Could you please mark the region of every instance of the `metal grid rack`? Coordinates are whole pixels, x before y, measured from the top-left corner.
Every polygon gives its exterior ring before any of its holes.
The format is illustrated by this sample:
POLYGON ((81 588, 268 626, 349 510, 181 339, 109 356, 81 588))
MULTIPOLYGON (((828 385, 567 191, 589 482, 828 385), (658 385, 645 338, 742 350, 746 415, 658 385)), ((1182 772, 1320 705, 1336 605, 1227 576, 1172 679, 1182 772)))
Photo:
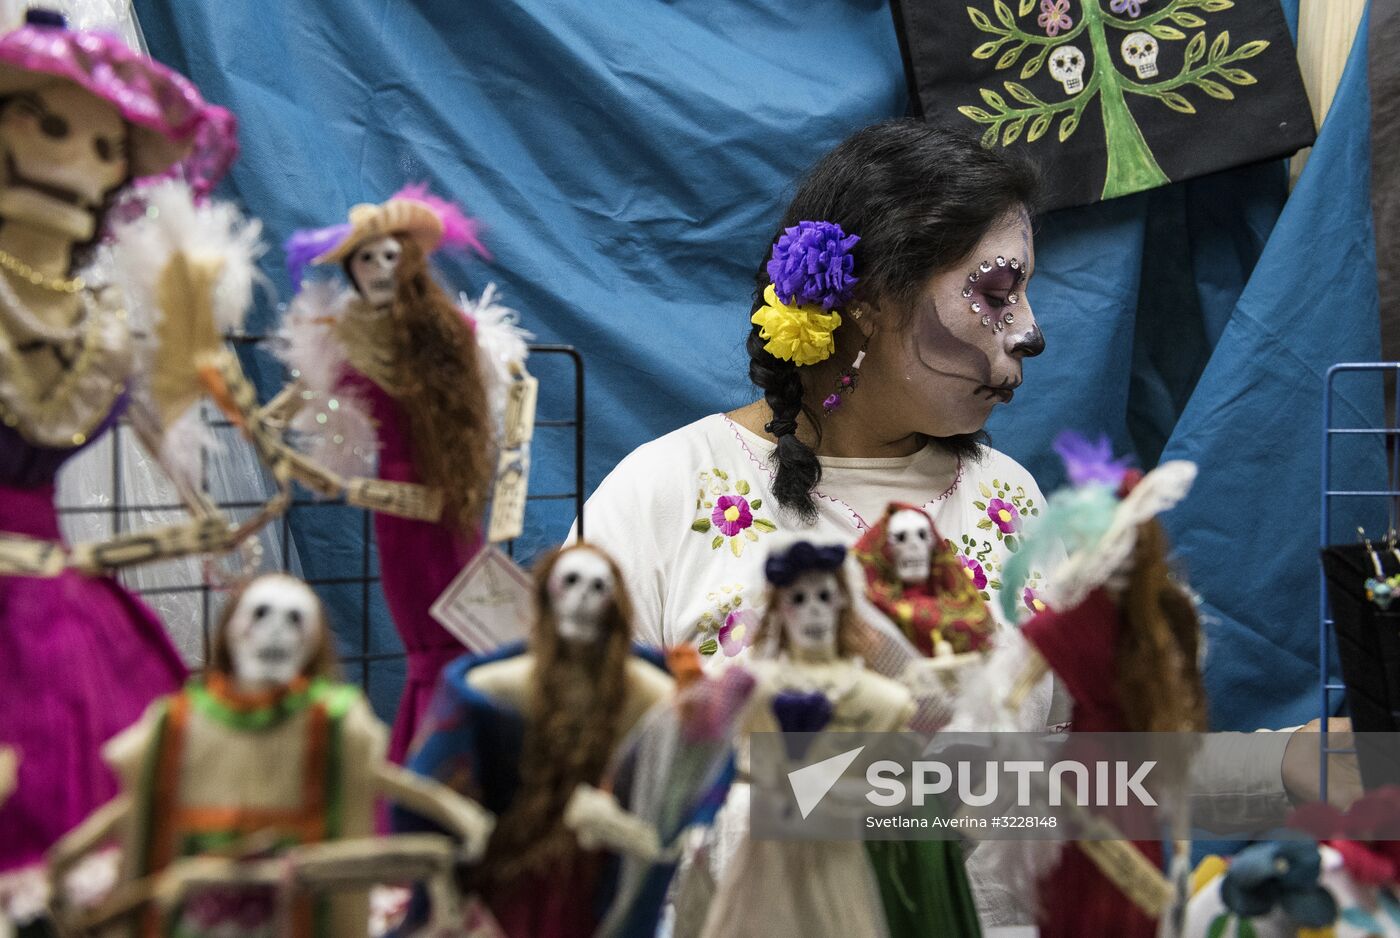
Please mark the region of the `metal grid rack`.
MULTIPOLYGON (((1321 479, 1320 546, 1324 548, 1337 542, 1332 527, 1340 500, 1384 499, 1392 514, 1400 499, 1400 431, 1396 424, 1396 415, 1400 413, 1400 362, 1377 362, 1373 363, 1338 363, 1328 369, 1324 383, 1321 479), (1387 472, 1385 486, 1378 488, 1334 488, 1332 466, 1337 440, 1379 437, 1384 447, 1387 472), (1372 375, 1384 382, 1391 404, 1379 426, 1337 427, 1336 403, 1337 378, 1345 375, 1372 375)), ((1326 803, 1328 795, 1328 765, 1331 755, 1356 753, 1355 747, 1334 747, 1329 744, 1328 719, 1333 713, 1334 695, 1345 692, 1346 684, 1333 680, 1333 621, 1330 614, 1327 579, 1320 574, 1318 654, 1318 677, 1321 726, 1320 799, 1326 803)))
MULTIPOLYGON (((330 576, 305 576, 306 582, 321 591, 329 588, 358 589, 358 622, 353 624, 338 616, 338 632, 343 640, 358 627, 359 648, 339 656, 347 678, 355 678, 367 693, 373 667, 406 658, 404 650, 372 651, 372 605, 379 578, 372 556, 372 512, 334 499, 317 499, 299 487, 295 499, 275 523, 277 539, 281 546, 279 568, 286 571, 291 553, 293 515, 298 512, 337 513, 351 512, 359 516, 351 523, 357 532, 358 558, 352 571, 330 576)), ((568 415, 535 419, 536 429, 572 429, 573 466, 571 491, 528 493, 526 503, 572 501, 581 533, 585 489, 584 472, 585 429, 584 408, 585 373, 582 357, 574 346, 554 344, 531 344, 529 349, 533 366, 544 360, 560 360, 571 368, 572 413, 568 415)), ((130 526, 127 519, 136 512, 181 512, 181 503, 141 503, 124 500, 123 447, 137 444, 124 420, 112 427, 109 465, 110 503, 94 506, 61 506, 59 515, 107 514, 114 534, 126 531, 130 526)), ((202 576, 178 584, 152 587, 132 586, 133 591, 150 599, 169 594, 197 595, 204 662, 208 660, 212 628, 218 610, 217 590, 202 576)), ((219 507, 231 513, 261 508, 261 501, 217 500, 219 507)), ((211 430, 232 432, 232 425, 220 415, 210 418, 213 408, 202 409, 211 430)), ((240 335, 229 340, 236 348, 255 348, 265 337, 256 335, 240 335)), ((203 488, 210 491, 208 453, 203 455, 203 488)), ((506 543, 507 554, 516 557, 516 542, 506 543)))

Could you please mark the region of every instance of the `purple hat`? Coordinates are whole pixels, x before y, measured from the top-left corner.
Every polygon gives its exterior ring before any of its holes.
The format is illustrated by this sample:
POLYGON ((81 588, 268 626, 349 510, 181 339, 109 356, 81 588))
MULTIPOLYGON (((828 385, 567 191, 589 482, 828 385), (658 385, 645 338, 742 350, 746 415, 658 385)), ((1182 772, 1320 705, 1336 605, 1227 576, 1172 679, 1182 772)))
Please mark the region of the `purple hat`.
POLYGON ((0 37, 0 97, 41 87, 56 78, 66 80, 113 105, 131 128, 131 168, 135 178, 158 176, 183 159, 188 180, 197 191, 208 192, 227 171, 237 153, 236 118, 225 109, 206 103, 193 83, 180 74, 130 49, 122 40, 107 32, 70 30, 61 15, 38 9, 29 11, 25 25, 0 37))

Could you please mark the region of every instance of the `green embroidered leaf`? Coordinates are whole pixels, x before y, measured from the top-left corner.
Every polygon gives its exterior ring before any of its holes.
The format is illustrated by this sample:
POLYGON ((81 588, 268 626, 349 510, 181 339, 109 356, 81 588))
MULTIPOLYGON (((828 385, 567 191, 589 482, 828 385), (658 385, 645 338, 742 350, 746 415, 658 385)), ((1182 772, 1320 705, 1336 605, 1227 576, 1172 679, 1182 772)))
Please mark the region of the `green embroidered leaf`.
POLYGON ((1187 28, 1198 28, 1206 25, 1206 21, 1197 15, 1184 11, 1179 11, 1168 17, 1178 25, 1187 28))
POLYGON ((1229 31, 1227 30, 1220 33, 1212 43, 1210 50, 1209 61, 1214 62, 1219 58, 1227 51, 1229 42, 1229 31))
POLYGON ((747 495, 750 490, 750 485, 744 480, 740 480, 735 483, 736 491, 741 495, 747 495))
POLYGON ((1234 6, 1234 0, 1199 0, 1196 4, 1205 12, 1219 12, 1230 8, 1234 6))
POLYGON ((964 545, 969 545, 972 543, 970 538, 965 534, 961 536, 961 540, 964 545))
POLYGON ((1015 536, 1007 533, 1004 538, 1004 542, 1008 550, 1014 553, 1019 549, 1019 544, 1015 536))
POLYGON ((964 105, 959 107, 958 111, 967 117, 975 121, 983 123, 995 120, 989 113, 982 109, 977 107, 964 105))
POLYGON ((1011 10, 1003 0, 994 0, 994 10, 997 17, 1005 26, 1014 28, 1016 24, 1015 19, 1011 10))
POLYGON ((1234 84, 1243 86, 1255 84, 1257 80, 1251 73, 1243 69, 1233 68, 1221 68, 1218 73, 1228 81, 1234 84))
POLYGON ((1263 40, 1256 40, 1247 43, 1235 51, 1234 58, 1239 59, 1250 58, 1258 55, 1268 48, 1270 42, 1263 40))
POLYGON ((979 490, 984 497, 989 499, 993 497, 993 493, 984 482, 979 482, 979 490))
POLYGON ((996 108, 999 112, 1004 113, 1008 112, 1008 107, 1004 99, 998 93, 985 88, 981 88, 980 93, 984 101, 990 106, 996 108))
POLYGON ((752 526, 758 530, 767 533, 774 533, 777 529, 776 525, 770 520, 763 518, 754 518, 752 526))
POLYGON ((1228 912, 1223 912, 1212 920, 1207 930, 1206 938, 1223 938, 1230 916, 1228 912))
POLYGON ((1235 96, 1233 92, 1226 86, 1209 79, 1202 78, 1197 80, 1195 84, 1212 97, 1221 100, 1233 100, 1235 96))
POLYGON ((701 642, 698 648, 699 653, 708 656, 713 655, 719 650, 719 644, 715 639, 711 638, 701 642))
POLYGON ((980 595, 983 600, 990 603, 991 602, 991 598, 988 592, 984 590, 980 591, 980 595))
POLYGON ((1040 514, 1040 510, 1037 508, 1031 507, 1033 508, 1029 508, 1027 513, 1033 516, 1037 516, 1040 514))
POLYGON ((981 146, 985 148, 989 148, 997 144, 999 133, 999 123, 994 122, 983 135, 980 141, 981 146))
POLYGON ((1158 23, 1147 27, 1147 31, 1153 36, 1162 40, 1178 40, 1186 38, 1186 34, 1173 27, 1158 23))
POLYGON ((1005 39, 986 42, 980 45, 973 51, 972 57, 978 59, 988 59, 997 52, 1006 41, 1005 39))
POLYGON ((1002 490, 1003 486, 999 479, 993 478, 993 486, 998 490, 1002 490))
POLYGON ((1068 115, 1061 123, 1058 132, 1058 138, 1061 143, 1065 142, 1076 130, 1079 123, 1079 113, 1075 112, 1068 115))
POLYGON ((1241 918, 1238 922, 1236 933, 1237 938, 1256 938, 1256 930, 1249 918, 1241 918))
POLYGON ((1052 119, 1052 114, 1046 113, 1037 117, 1032 123, 1028 131, 1026 140, 1029 142, 1033 142, 1041 138, 1049 127, 1052 119))
POLYGON ((1164 92, 1159 96, 1160 100, 1170 108, 1181 113, 1190 114, 1196 113, 1196 109, 1190 101, 1182 95, 1176 92, 1164 92))
POLYGON ((1020 0, 1019 15, 1024 16, 1030 13, 1034 9, 1036 0, 1020 0))
POLYGON ((711 520, 707 518, 699 518, 691 523, 691 529, 699 533, 706 533, 711 529, 712 525, 711 520))
POLYGON ((745 546, 745 541, 737 537, 731 539, 729 543, 732 554, 737 558, 742 556, 742 553, 745 546))
POLYGON ((980 501, 974 501, 974 507, 981 511, 985 511, 987 507, 987 503, 979 500, 980 501))
POLYGON ((990 579, 987 584, 989 588, 999 591, 1003 588, 1001 579, 990 579))
POLYGON ((1026 44, 1022 43, 1013 47, 1003 54, 996 64, 996 69, 1003 69, 1008 68, 1018 60, 1021 54, 1026 48, 1026 44))
POLYGON ((967 9, 970 18, 976 27, 981 30, 987 32, 999 32, 993 25, 984 12, 970 5, 967 9))
POLYGON ((1206 44, 1205 32, 1199 32, 1192 38, 1185 50, 1184 55, 1183 69, 1189 69, 1191 65, 1200 60, 1205 54, 1206 44))
POLYGON ((703 502, 703 508, 708 509, 714 509, 714 502, 707 500, 703 502))
POLYGON ((1003 84, 1009 94, 1018 101, 1022 103, 1034 106, 1043 106, 1044 102, 1039 99, 1027 89, 1018 83, 1009 81, 1003 84))
POLYGON ((750 501, 750 509, 757 509, 762 507, 762 498, 756 498, 750 501))
POLYGON ((716 550, 723 544, 725 539, 723 535, 716 535, 712 541, 712 550, 716 550))
POLYGON ((752 528, 743 530, 744 537, 750 541, 757 541, 758 537, 757 533, 752 528))
POLYGON ((1022 117, 1008 124, 1003 137, 1003 146, 1009 146, 1018 139, 1026 123, 1026 118, 1022 117))
POLYGON ((984 518, 979 521, 977 526, 979 529, 988 530, 993 527, 993 522, 988 518, 984 518))
POLYGON ((1024 80, 1032 77, 1040 71, 1052 47, 1046 46, 1040 53, 1028 60, 1021 70, 1020 77, 1024 80))

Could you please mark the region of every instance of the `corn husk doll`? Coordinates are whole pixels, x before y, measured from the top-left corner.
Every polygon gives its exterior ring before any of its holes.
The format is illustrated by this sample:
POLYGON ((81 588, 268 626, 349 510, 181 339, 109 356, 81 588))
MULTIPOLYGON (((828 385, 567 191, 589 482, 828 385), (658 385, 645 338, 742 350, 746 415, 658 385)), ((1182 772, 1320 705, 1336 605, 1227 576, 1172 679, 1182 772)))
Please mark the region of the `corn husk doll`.
POLYGON ((455 205, 427 194, 424 186, 409 186, 379 205, 355 205, 344 224, 294 234, 287 242, 288 268, 297 285, 307 264, 340 264, 353 290, 341 290, 324 283, 306 283, 284 319, 282 357, 295 379, 265 410, 274 421, 287 421, 312 461, 348 478, 376 471, 380 479, 420 487, 428 507, 384 504, 374 517, 381 581, 389 611, 407 651, 407 679, 390 742, 391 759, 402 761, 442 668, 466 649, 430 615, 430 606, 482 546, 480 519, 493 475, 496 432, 493 405, 500 405, 502 358, 524 359, 524 344, 509 312, 494 302, 492 287, 478 304, 455 305, 431 276, 429 257, 441 247, 470 247, 484 255, 474 224, 455 205))
MULTIPOLYGON (((1094 443, 1067 433, 1055 441, 1073 485, 1053 496, 1038 528, 1005 569, 1003 595, 1008 617, 1032 563, 1063 546, 1069 557, 1049 576, 1048 606, 1014 631, 1002 635, 985 671, 966 679, 954 728, 1018 728, 1015 712, 1024 701, 1026 689, 1051 670, 1072 697, 1071 732, 1200 732, 1206 729, 1204 693, 1198 663, 1200 628, 1192 596, 1170 575, 1167 540, 1156 515, 1181 501, 1195 477, 1195 465, 1182 461, 1164 463, 1145 476, 1114 459, 1107 438, 1094 443)), ((1129 938, 1152 938, 1173 896, 1160 871, 1163 857, 1160 841, 1021 844, 994 841, 977 848, 1001 853, 1010 865, 983 867, 1000 885, 1029 892, 1043 938, 1107 934, 1129 938), (1103 854, 1106 843, 1119 853, 1103 854)))
POLYGON ((257 230, 224 205, 196 205, 191 187, 203 192, 223 175, 236 152, 231 114, 205 103, 187 79, 139 55, 108 34, 70 30, 57 14, 32 9, 27 25, 0 38, 0 141, 8 169, 0 183, 0 742, 20 753, 17 790, 0 811, 0 911, 41 872, 37 863, 53 841, 116 792, 116 782, 98 754, 101 744, 137 718, 152 698, 178 687, 186 672, 155 615, 109 574, 121 566, 236 546, 256 525, 228 525, 187 472, 171 471, 182 499, 196 517, 188 524, 120 536, 99 544, 67 545, 61 537, 54 502, 54 476, 71 457, 111 428, 125 412, 142 443, 168 468, 189 448, 188 429, 198 424, 195 402, 209 390, 228 391, 219 369, 235 375, 236 361, 223 349, 219 331, 237 325, 249 303, 257 230), (168 181, 140 187, 146 211, 122 222, 94 268, 82 267, 125 194, 178 166, 191 184, 168 181))
MULTIPOLYGON (((123 793, 56 845, 52 859, 60 874, 107 840, 119 839, 121 847, 119 882, 149 901, 127 903, 133 912, 123 933, 142 936, 173 934, 184 938, 290 938, 365 936, 369 928, 369 899, 362 888, 343 891, 324 899, 300 898, 291 910, 279 909, 279 897, 268 885, 236 885, 236 872, 228 878, 234 882, 190 891, 174 900, 164 897, 170 878, 182 876, 191 858, 214 854, 247 860, 296 855, 317 845, 341 844, 338 859, 349 859, 358 839, 374 837, 377 798, 383 796, 433 817, 478 856, 492 825, 491 817, 476 805, 385 760, 387 729, 374 716, 359 689, 336 680, 331 635, 316 593, 300 580, 274 573, 252 581, 231 599, 215 632, 210 664, 205 676, 192 680, 182 691, 156 701, 139 721, 107 745, 106 755, 123 780, 123 793)), ((359 862, 393 856, 391 843, 380 839, 358 841, 359 862)), ((385 864, 381 881, 397 881, 402 871, 385 864)))

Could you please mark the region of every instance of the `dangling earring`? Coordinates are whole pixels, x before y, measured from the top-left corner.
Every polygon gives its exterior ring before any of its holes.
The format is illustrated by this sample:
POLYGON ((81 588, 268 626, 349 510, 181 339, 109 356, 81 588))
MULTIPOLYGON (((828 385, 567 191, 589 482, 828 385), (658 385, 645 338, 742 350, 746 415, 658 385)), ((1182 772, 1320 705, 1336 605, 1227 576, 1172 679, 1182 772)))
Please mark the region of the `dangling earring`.
POLYGON ((1367 579, 1364 585, 1367 599, 1384 612, 1388 610, 1400 589, 1400 573, 1390 577, 1386 577, 1378 554, 1365 533, 1364 528, 1358 527, 1358 534, 1365 545, 1375 573, 1375 577, 1367 579))
POLYGON ((822 405, 824 413, 829 415, 838 409, 842 403, 842 394, 853 393, 858 381, 858 372, 865 357, 869 342, 868 336, 852 364, 841 372, 835 383, 835 390, 825 398, 822 405))

